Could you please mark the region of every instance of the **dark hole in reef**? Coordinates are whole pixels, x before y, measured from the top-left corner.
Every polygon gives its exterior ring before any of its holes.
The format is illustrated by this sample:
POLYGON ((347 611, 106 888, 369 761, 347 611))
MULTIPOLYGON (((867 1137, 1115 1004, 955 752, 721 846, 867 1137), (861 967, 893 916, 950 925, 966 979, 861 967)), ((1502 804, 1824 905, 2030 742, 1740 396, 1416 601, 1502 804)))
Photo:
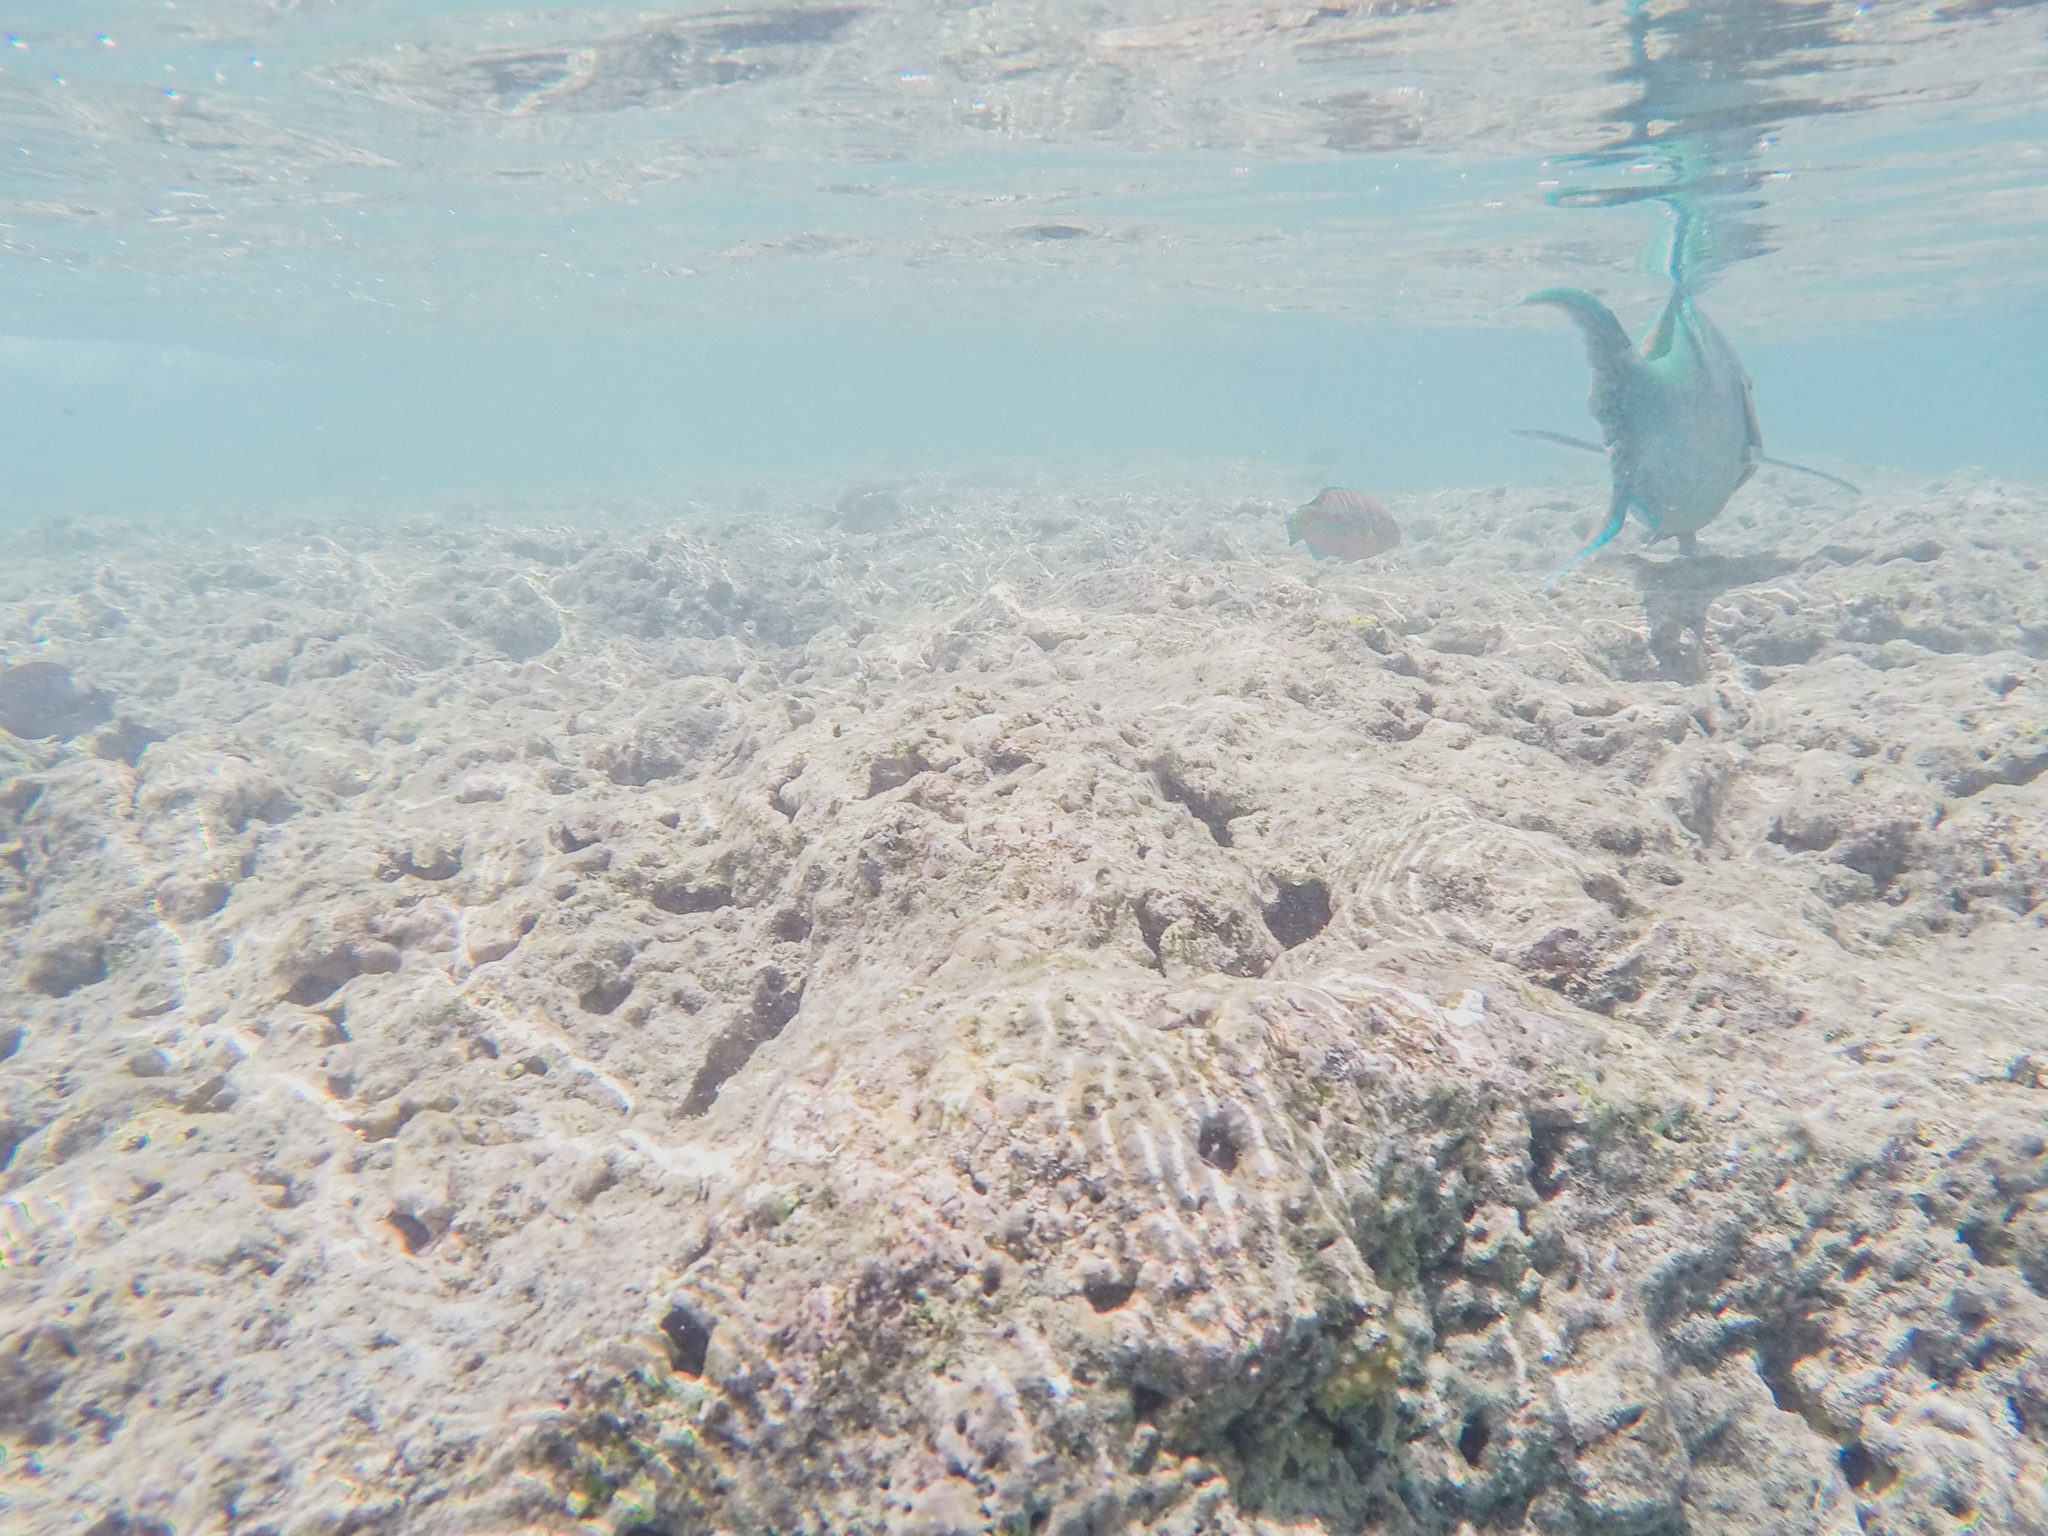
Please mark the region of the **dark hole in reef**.
POLYGON ((1571 1133, 1570 1124, 1540 1125, 1532 1123, 1529 1145, 1531 1167, 1530 1182, 1537 1194, 1546 1201, 1553 1198, 1561 1189, 1569 1172, 1562 1159, 1563 1143, 1571 1133))
POLYGON ((645 1522, 636 1522, 621 1529, 616 1536, 675 1536, 668 1528, 645 1522))
POLYGON ((1328 886, 1319 879, 1312 878, 1299 883, 1280 882, 1275 900, 1263 908, 1264 923, 1284 948, 1293 948, 1317 936, 1330 923, 1332 911, 1328 886))
POLYGON ((443 847, 430 848, 424 863, 415 857, 417 850, 407 850, 394 855, 392 861, 395 867, 405 875, 431 882, 438 882, 451 878, 461 870, 462 858, 460 850, 443 847))
POLYGON ((1135 915, 1143 941, 1152 955, 1154 968, 1164 970, 1163 937, 1169 922, 1168 916, 1152 898, 1154 893, 1149 892, 1137 905, 1135 915))
POLYGON ((165 1521, 148 1517, 132 1517, 118 1509, 103 1516, 84 1531, 81 1536, 176 1536, 173 1527, 165 1521))
POLYGON ((1138 1422, 1152 1421, 1169 1400, 1169 1394, 1140 1383, 1135 1383, 1131 1390, 1133 1419, 1138 1422))
POLYGON ((93 754, 101 760, 122 762, 131 767, 136 766, 149 745, 168 739, 164 734, 125 715, 97 734, 93 742, 93 754))
POLYGON ((335 976, 331 973, 315 973, 300 978, 286 991, 285 1000, 300 1006, 310 1007, 328 998, 349 978, 335 976))
POLYGON ((1468 1466, 1478 1467, 1492 1435, 1482 1413, 1476 1411, 1466 1416, 1458 1438, 1458 1450, 1468 1466))
POLYGON ((1031 1512, 1028 1520, 1029 1530, 1034 1533, 1041 1531, 1049 1521, 1050 1510, 1045 1508, 1034 1508, 1031 1512))
POLYGON ((1342 1414, 1329 1423, 1332 1443, 1358 1477, 1368 1477, 1386 1458, 1381 1443, 1384 1432, 1383 1414, 1378 1404, 1368 1403, 1342 1414))
POLYGON ((1887 1462, 1873 1453, 1859 1440, 1854 1440, 1839 1450, 1838 1459, 1845 1479, 1852 1488, 1878 1494, 1886 1490, 1896 1478, 1896 1470, 1887 1462))
POLYGON ((783 910, 775 915, 770 925, 770 931, 773 937, 783 942, 800 942, 808 937, 812 926, 809 917, 800 909, 791 907, 783 910))
POLYGON ((1101 1276, 1083 1283, 1083 1296, 1097 1313, 1105 1313, 1126 1305, 1136 1290, 1135 1282, 1112 1276, 1101 1276))
POLYGON ((417 1254, 433 1242, 433 1234, 418 1218, 404 1211, 394 1210, 385 1220, 397 1231, 408 1253, 417 1254))
POLYGON ((693 1377, 701 1376, 707 1355, 712 1325, 699 1317, 687 1306, 678 1303, 672 1305, 659 1325, 667 1341, 670 1364, 677 1372, 693 1377))
POLYGON ((912 748, 907 751, 876 759, 870 765, 869 782, 866 798, 871 798, 907 783, 913 778, 929 770, 930 765, 918 748, 912 748))
POLYGON ((983 1295, 992 1296, 1000 1289, 1003 1278, 1003 1269, 998 1261, 992 1260, 983 1266, 980 1276, 980 1283, 983 1295))
POLYGON ((1224 797, 1188 784, 1176 775, 1171 768, 1162 763, 1155 766, 1155 774, 1164 797, 1171 802, 1183 805, 1208 828, 1215 842, 1222 846, 1232 846, 1230 822, 1237 817, 1246 814, 1246 808, 1235 804, 1224 797))
POLYGON ((1988 1220, 1977 1220, 1957 1228, 1956 1236, 1970 1251, 1978 1263, 1988 1266, 2003 1266, 2012 1264, 2018 1244, 2005 1228, 1988 1220))
POLYGON ((580 836, 565 823, 555 829, 550 839, 563 853, 575 853, 591 846, 600 840, 594 836, 588 838, 580 836))
POLYGON ((803 990, 801 983, 792 984, 780 967, 768 966, 757 973, 753 999, 749 1010, 714 1039, 682 1108, 685 1115, 698 1116, 708 1111, 725 1082, 742 1069, 759 1047, 777 1036, 800 1009, 803 990))
POLYGON ((578 995, 578 1005, 583 1012, 599 1016, 611 1014, 631 995, 634 983, 626 976, 610 976, 597 981, 578 995))
POLYGON ((26 968, 25 979, 30 990, 48 997, 60 998, 105 980, 108 973, 103 948, 97 941, 80 941, 53 947, 33 957, 26 968))
POLYGON ((1222 1112, 1214 1112, 1204 1117, 1198 1129, 1197 1152, 1203 1161, 1225 1173, 1234 1171, 1240 1159, 1241 1145, 1237 1129, 1231 1122, 1231 1117, 1222 1112))
POLYGON ((677 883, 656 886, 651 893, 651 901, 658 909, 675 914, 692 914, 722 909, 732 904, 733 898, 731 890, 723 885, 693 888, 677 883))

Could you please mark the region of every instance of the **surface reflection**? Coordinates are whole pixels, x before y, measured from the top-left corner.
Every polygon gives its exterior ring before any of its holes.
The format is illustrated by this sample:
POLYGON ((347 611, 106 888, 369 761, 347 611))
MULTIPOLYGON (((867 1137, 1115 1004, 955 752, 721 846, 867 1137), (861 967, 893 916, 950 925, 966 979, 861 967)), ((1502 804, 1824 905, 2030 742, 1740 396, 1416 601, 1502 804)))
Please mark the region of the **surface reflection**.
POLYGON ((1765 156, 1783 125, 1795 119, 1862 110, 1869 103, 1859 95, 1832 96, 1789 84, 1850 66, 1847 58, 1830 55, 1849 46, 1838 8, 1826 0, 1715 0, 1708 4, 1655 9, 1639 1, 1629 9, 1626 25, 1628 63, 1610 78, 1636 87, 1636 93, 1607 119, 1623 130, 1615 143, 1565 161, 1597 173, 1623 173, 1629 181, 1559 189, 1550 200, 1564 207, 1609 207, 1641 201, 1663 202, 1678 214, 1666 263, 1671 276, 1698 285, 1726 266, 1773 250, 1761 187, 1775 175, 1765 156))

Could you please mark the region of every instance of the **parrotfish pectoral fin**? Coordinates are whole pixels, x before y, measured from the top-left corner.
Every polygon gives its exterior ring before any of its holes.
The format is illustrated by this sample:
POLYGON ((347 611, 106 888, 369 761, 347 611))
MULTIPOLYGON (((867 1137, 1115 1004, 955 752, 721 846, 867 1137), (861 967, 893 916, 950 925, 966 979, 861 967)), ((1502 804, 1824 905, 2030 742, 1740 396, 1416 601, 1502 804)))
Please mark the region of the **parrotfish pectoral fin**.
POLYGON ((1553 443, 1562 446, 1596 454, 1605 457, 1609 450, 1604 446, 1590 440, 1556 432, 1538 429, 1510 429, 1510 435, 1553 443))
POLYGON ((1759 455, 1759 462, 1779 468, 1795 471, 1826 481, 1851 494, 1859 496, 1863 494, 1857 486, 1827 472, 1808 466, 1764 455, 1759 455))
POLYGON ((1519 300, 1515 306, 1546 305, 1560 308, 1578 326, 1585 340, 1589 361, 1596 372, 1611 375, 1636 366, 1639 361, 1628 334, 1612 311, 1592 294, 1574 288, 1561 287, 1537 291, 1519 300))
POLYGON ((1544 585, 1546 591, 1553 590, 1558 582, 1615 537, 1622 529, 1632 497, 1627 493, 1617 489, 1606 523, 1586 545, 1547 578, 1544 585))

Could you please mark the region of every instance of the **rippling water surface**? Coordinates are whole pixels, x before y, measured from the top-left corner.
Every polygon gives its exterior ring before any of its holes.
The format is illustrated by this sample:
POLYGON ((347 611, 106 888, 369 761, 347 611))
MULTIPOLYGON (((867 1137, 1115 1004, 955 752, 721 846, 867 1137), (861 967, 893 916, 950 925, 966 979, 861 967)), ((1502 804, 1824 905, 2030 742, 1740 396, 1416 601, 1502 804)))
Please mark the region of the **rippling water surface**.
POLYGON ((1674 268, 1688 273, 1752 364, 1774 445, 1831 461, 2048 473, 2041 437, 2048 183, 2048 11, 2023 3, 1484 4, 1447 0, 1312 5, 840 5, 519 11, 446 3, 14 4, 1 54, 0 383, 21 436, 16 495, 31 507, 412 493, 663 494, 751 476, 1045 458, 1136 468, 1219 452, 1388 487, 1548 474, 1550 457, 1503 435, 1512 424, 1578 428, 1584 381, 1574 345, 1539 321, 1495 314, 1531 287, 1579 284, 1646 325, 1674 268))

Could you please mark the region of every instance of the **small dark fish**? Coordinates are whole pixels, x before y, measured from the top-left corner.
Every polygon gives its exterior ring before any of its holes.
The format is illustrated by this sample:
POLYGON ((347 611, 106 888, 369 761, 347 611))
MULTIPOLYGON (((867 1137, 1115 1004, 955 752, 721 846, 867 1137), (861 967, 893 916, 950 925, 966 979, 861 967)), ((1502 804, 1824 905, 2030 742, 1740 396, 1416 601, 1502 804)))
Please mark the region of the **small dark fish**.
POLYGON ((1334 487, 1323 490, 1316 498, 1291 514, 1286 523, 1290 543, 1306 542, 1313 558, 1362 559, 1382 554, 1398 545, 1402 534, 1390 515, 1372 498, 1352 490, 1334 487))

